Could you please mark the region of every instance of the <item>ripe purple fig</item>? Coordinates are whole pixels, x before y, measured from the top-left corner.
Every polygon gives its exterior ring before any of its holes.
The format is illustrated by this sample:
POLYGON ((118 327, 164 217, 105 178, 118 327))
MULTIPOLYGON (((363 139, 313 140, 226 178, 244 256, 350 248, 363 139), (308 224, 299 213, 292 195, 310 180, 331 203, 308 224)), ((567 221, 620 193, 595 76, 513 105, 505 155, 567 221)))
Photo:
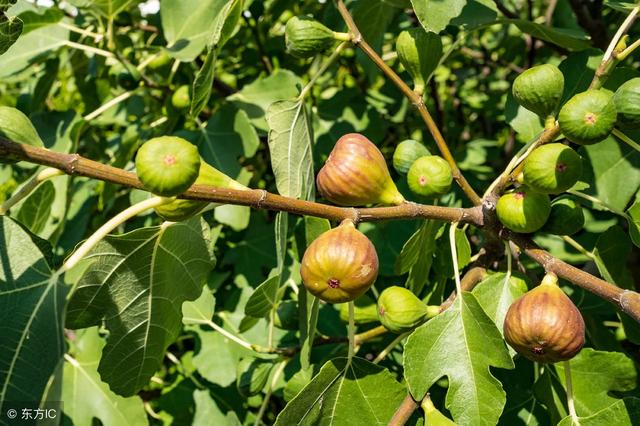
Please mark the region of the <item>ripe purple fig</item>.
POLYGON ((406 201, 398 190, 391 177, 384 158, 378 148, 365 136, 355 133, 342 136, 336 143, 325 164, 317 175, 317 182, 318 190, 324 198, 338 205, 347 206, 356 206, 370 204, 398 205, 406 201))
POLYGON ((519 353, 530 360, 543 363, 564 361, 573 358, 581 349, 585 341, 585 325, 580 311, 558 286, 556 275, 548 274, 539 286, 528 292, 510 306, 504 321, 504 339, 519 353))
POLYGON ((310 293, 329 303, 341 303, 351 301, 366 292, 376 279, 379 265, 375 248, 369 239, 356 229, 353 221, 346 219, 337 227, 324 233, 311 243, 305 252, 301 264, 301 274, 304 285, 310 293))

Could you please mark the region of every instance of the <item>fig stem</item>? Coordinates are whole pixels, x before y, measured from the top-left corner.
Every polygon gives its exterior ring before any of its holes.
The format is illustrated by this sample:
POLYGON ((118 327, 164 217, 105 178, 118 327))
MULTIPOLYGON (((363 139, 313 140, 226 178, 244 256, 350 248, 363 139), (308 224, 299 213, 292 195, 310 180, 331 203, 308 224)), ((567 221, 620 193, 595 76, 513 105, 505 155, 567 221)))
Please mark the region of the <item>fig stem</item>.
POLYGON ((573 396, 573 390, 571 372, 570 365, 570 361, 563 361, 563 365, 565 372, 566 391, 567 399, 567 403, 570 415, 572 420, 572 424, 577 426, 581 424, 580 423, 576 411, 573 396))
POLYGON ((254 426, 259 426, 262 422, 262 418, 268 406, 269 401, 273 391, 285 368, 289 360, 290 359, 284 359, 278 366, 274 372, 271 381, 270 381, 264 398, 261 405, 258 413, 254 422, 254 426))
POLYGON ((454 274, 456 285, 456 291, 459 296, 462 292, 462 290, 460 277, 460 273, 458 265, 457 253, 456 240, 456 233, 458 222, 453 222, 450 227, 449 235, 451 252, 453 265, 454 274))
POLYGON ((349 366, 355 353, 355 312, 354 301, 350 301, 348 304, 349 317, 348 326, 348 339, 349 343, 348 348, 348 357, 347 366, 349 366))
POLYGON ((339 34, 347 34, 349 38, 338 45, 338 46, 331 55, 322 65, 319 70, 315 73, 308 83, 304 86, 299 95, 297 99, 301 102, 305 98, 319 77, 324 74, 329 67, 333 64, 340 54, 345 48, 351 44, 350 41, 350 34, 346 33, 336 33, 339 34))
POLYGON ((388 345, 377 355, 373 362, 374 364, 378 364, 381 361, 392 351, 394 347, 409 335, 413 330, 409 332, 403 333, 399 335, 388 345))
MULTIPOLYGON (((75 266, 105 237, 116 228, 131 218, 147 210, 175 201, 174 197, 169 198, 163 197, 152 197, 131 206, 121 212, 105 223, 84 242, 64 263, 58 271, 59 274, 66 272, 75 266)), ((78 280, 66 297, 68 301, 71 297, 79 280, 78 280)))
POLYGON ((0 215, 4 215, 14 206, 19 202, 31 194, 40 184, 49 179, 58 176, 64 175, 64 172, 55 168, 47 167, 36 174, 30 179, 0 206, 0 215))

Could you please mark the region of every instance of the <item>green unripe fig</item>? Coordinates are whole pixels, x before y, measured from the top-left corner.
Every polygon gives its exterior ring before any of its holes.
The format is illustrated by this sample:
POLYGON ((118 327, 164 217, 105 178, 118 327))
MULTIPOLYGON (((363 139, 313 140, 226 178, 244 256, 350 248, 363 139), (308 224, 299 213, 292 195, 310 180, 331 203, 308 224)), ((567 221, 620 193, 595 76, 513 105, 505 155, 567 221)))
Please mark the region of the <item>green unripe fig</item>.
POLYGON ((582 161, 580 156, 571 148, 560 143, 552 143, 538 147, 525 159, 523 173, 523 182, 530 188, 538 192, 552 194, 563 192, 572 187, 578 180, 582 173, 582 161))
POLYGON ((377 302, 378 316, 380 321, 385 328, 394 333, 400 334, 410 330, 416 327, 425 321, 432 313, 428 306, 421 301, 414 293, 403 287, 393 286, 385 289, 380 295, 377 302))
POLYGON ((342 303, 352 301, 367 291, 376 279, 378 273, 379 263, 375 248, 369 239, 362 233, 356 229, 354 223, 347 219, 338 226, 322 234, 311 243, 303 255, 300 272, 304 285, 311 294, 329 303, 342 303))
POLYGON ((638 127, 640 124, 640 77, 629 80, 620 86, 616 91, 614 97, 614 102, 618 116, 617 115, 618 120, 617 124, 624 128, 629 128, 638 127))
POLYGON ((569 101, 565 103, 560 111, 558 120, 562 132, 569 140, 578 144, 585 145, 593 144, 599 142, 608 137, 616 124, 617 116, 615 105, 613 101, 613 93, 604 89, 597 89, 580 93, 572 97, 569 101))
POLYGON ((585 341, 585 325, 580 311, 558 286, 556 277, 547 274, 540 285, 525 294, 511 305, 505 317, 504 324, 504 337, 508 344, 525 357, 533 361, 544 363, 564 361, 571 359, 580 351, 585 341))
POLYGON ((449 192, 453 178, 451 168, 447 162, 441 157, 433 155, 429 155, 418 158, 411 166, 407 175, 407 179, 410 190, 417 195, 428 197, 445 194, 449 192))
POLYGON ((138 151, 135 161, 138 176, 145 188, 154 194, 169 197, 179 195, 191 186, 196 180, 198 176, 201 162, 197 147, 184 139, 171 136, 162 136, 146 141, 138 151))
POLYGON ((506 193, 500 197, 496 206, 496 214, 501 223, 507 228, 515 232, 524 233, 531 233, 540 229, 545 223, 549 216, 551 207, 548 195, 539 193, 525 187, 521 187, 513 191, 506 193))
POLYGON ((299 313, 298 302, 291 300, 287 300, 279 303, 276 312, 274 321, 274 325, 278 328, 285 330, 297 330, 299 327, 299 313))
MULTIPOLYGON (((168 221, 177 222, 187 220, 199 212, 207 206, 208 202, 182 199, 178 199, 170 203, 159 206, 155 208, 156 213, 164 219, 168 221)), ((199 172, 198 176, 194 184, 212 186, 222 188, 227 188, 243 190, 247 190, 248 188, 221 172, 201 159, 199 172)))
POLYGON ((343 136, 338 140, 321 170, 318 173, 316 181, 319 192, 326 199, 338 205, 345 206, 357 206, 369 204, 399 205, 405 201, 392 179, 383 156, 379 149, 368 139, 364 136, 356 133, 352 133, 343 136))
POLYGON ((190 87, 187 85, 183 85, 178 88, 173 94, 171 99, 172 105, 175 109, 182 110, 188 108, 191 104, 190 87))
POLYGON ((564 90, 564 77, 561 71, 555 65, 549 64, 545 64, 533 67, 521 73, 514 81, 512 89, 513 96, 518 103, 525 108, 535 113, 544 119, 550 116, 554 116, 557 109, 564 90))
POLYGON ((322 52, 332 46, 337 39, 344 40, 348 40, 348 34, 334 32, 319 22, 309 17, 303 16, 297 16, 288 20, 285 29, 285 40, 287 51, 292 55, 299 58, 307 58, 312 57, 322 52))
POLYGON ((399 35, 396 42, 396 48, 399 60, 412 78, 414 83, 414 91, 422 96, 426 83, 436 68, 442 54, 442 44, 440 36, 435 33, 426 31, 420 27, 402 31, 399 35))
POLYGON ((423 400, 421 404, 422 410, 423 408, 425 422, 423 423, 427 426, 456 426, 456 423, 455 423, 443 414, 436 408, 431 400, 428 395, 423 400))
POLYGON ((270 374, 273 364, 266 360, 251 358, 243 358, 238 362, 236 369, 237 376, 236 381, 236 385, 240 395, 246 398, 258 394, 264 389, 270 374))
MULTIPOLYGON (((354 300, 354 320, 355 324, 364 324, 378 321, 378 318, 376 302, 370 298, 366 293, 354 300)), ((349 314, 348 303, 340 304, 340 317, 343 322, 348 322, 349 314)))
POLYGON ((167 65, 171 62, 171 56, 164 50, 159 53, 148 63, 147 68, 154 71, 162 68, 167 65))
POLYGON ((582 208, 579 204, 569 198, 560 198, 552 202, 550 214, 548 220, 540 231, 556 235, 571 235, 577 232, 583 228, 585 220, 582 208))
POLYGON ((421 143, 414 140, 409 139, 399 143, 394 151, 393 160, 393 165, 396 171, 401 174, 407 174, 412 164, 419 158, 430 154, 429 150, 421 143))

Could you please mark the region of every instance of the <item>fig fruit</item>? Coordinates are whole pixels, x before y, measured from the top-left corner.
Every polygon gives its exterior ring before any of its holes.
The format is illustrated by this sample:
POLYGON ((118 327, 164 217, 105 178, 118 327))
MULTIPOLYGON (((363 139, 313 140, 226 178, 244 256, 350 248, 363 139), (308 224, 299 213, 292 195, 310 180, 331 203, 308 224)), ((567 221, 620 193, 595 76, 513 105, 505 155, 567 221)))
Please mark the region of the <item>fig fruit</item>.
POLYGON ((147 68, 154 71, 162 68, 166 66, 170 63, 172 59, 168 53, 164 49, 162 51, 154 55, 148 63, 147 68))
POLYGON ((356 229, 354 223, 347 219, 342 222, 339 226, 322 234, 311 243, 303 255, 300 272, 304 285, 310 293, 329 303, 340 303, 352 301, 366 292, 376 279, 379 265, 376 250, 371 242, 366 236, 356 229))
POLYGON ((380 321, 385 328, 394 333, 401 334, 414 328, 424 322, 427 318, 432 313, 426 304, 421 301, 414 293, 403 287, 393 286, 385 289, 380 295, 377 302, 378 316, 380 321))
POLYGON ((571 235, 577 232, 583 228, 585 220, 583 211, 581 206, 570 198, 561 198, 551 202, 551 209, 549 217, 547 221, 541 230, 544 232, 557 235, 571 235))
POLYGON ((504 336, 507 343, 523 356, 533 361, 542 363, 557 362, 571 359, 579 352, 585 341, 585 327, 583 318, 579 310, 557 285, 557 277, 548 274, 539 286, 528 292, 512 304, 508 310, 504 322, 504 336))
POLYGON ((396 42, 396 48, 399 60, 413 79, 415 92, 422 95, 427 81, 437 66, 439 60, 442 55, 442 44, 440 36, 435 33, 426 31, 421 27, 402 31, 399 35, 396 42))
POLYGON ((407 177, 408 184, 411 191, 418 195, 429 197, 447 193, 450 189, 453 178, 451 168, 447 162, 443 158, 433 155, 429 155, 418 158, 410 167, 407 177))
POLYGON ((337 33, 331 30, 319 22, 309 17, 303 16, 297 16, 288 20, 285 29, 285 40, 287 51, 292 55, 299 58, 307 58, 312 57, 331 47, 336 40, 348 40, 350 35, 343 33, 337 33))
POLYGON ((524 163, 523 176, 524 183, 530 188, 538 192, 552 194, 563 192, 572 187, 578 180, 582 173, 582 164, 581 157, 571 148, 560 143, 551 143, 536 148, 526 159, 524 163))
POLYGON ((275 316, 274 325, 278 328, 285 330, 297 330, 299 327, 299 313, 298 302, 291 300, 279 302, 276 312, 275 316))
POLYGON ((401 174, 407 174, 412 164, 419 158, 430 154, 429 150, 421 143, 414 140, 409 139, 403 141, 398 144, 394 152, 393 159, 393 165, 396 171, 401 174))
POLYGON ((173 94, 171 98, 172 106, 178 110, 182 110, 187 108, 191 106, 190 87, 187 85, 183 85, 178 88, 173 94))
POLYGON ((325 164, 319 172, 316 179, 319 192, 326 199, 338 205, 347 206, 356 206, 368 204, 377 204, 398 205, 405 201, 392 180, 383 155, 373 143, 363 135, 352 133, 343 136, 337 141, 325 164))
MULTIPOLYGON (((193 216, 206 207, 208 203, 204 201, 178 199, 170 203, 159 206, 155 208, 156 213, 164 219, 168 221, 177 222, 186 220, 193 216)), ((247 190, 248 188, 226 175, 207 163, 201 159, 199 174, 194 184, 203 185, 207 185, 222 188, 227 188, 243 190, 247 190)))
POLYGON ((512 92, 515 99, 521 106, 535 113, 544 119, 550 116, 554 116, 557 109, 564 90, 564 77, 561 71, 555 65, 549 64, 545 64, 530 68, 521 73, 514 81, 512 88, 512 92))
MULTIPOLYGON (((375 301, 370 298, 366 293, 354 300, 354 320, 355 324, 364 324, 378 321, 377 307, 375 301)), ((340 305, 340 317, 343 322, 348 322, 349 313, 348 304, 346 303, 340 305)))
POLYGON ((636 127, 640 125, 640 77, 628 80, 617 89, 614 96, 614 102, 618 117, 617 115, 618 120, 617 124, 625 128, 636 127))
POLYGON ((197 147, 184 139, 170 136, 162 136, 150 140, 143 144, 136 155, 135 163, 138 176, 145 188, 154 194, 167 197, 179 195, 191 186, 196 180, 198 176, 201 162, 197 147))
POLYGON ((236 367, 236 385, 240 395, 246 398, 260 393, 265 387, 273 365, 270 361, 261 359, 251 358, 243 358, 238 363, 236 367))
POLYGON ((548 195, 539 193, 523 186, 511 192, 506 193, 499 198, 496 207, 496 214, 501 223, 507 228, 515 232, 524 233, 530 233, 539 230, 545 223, 549 216, 551 207, 548 195))
POLYGON ((611 132, 616 124, 617 116, 615 105, 613 101, 613 93, 605 89, 595 89, 577 94, 564 104, 560 111, 558 119, 562 133, 571 141, 583 145, 587 145, 599 142, 607 137, 611 132))

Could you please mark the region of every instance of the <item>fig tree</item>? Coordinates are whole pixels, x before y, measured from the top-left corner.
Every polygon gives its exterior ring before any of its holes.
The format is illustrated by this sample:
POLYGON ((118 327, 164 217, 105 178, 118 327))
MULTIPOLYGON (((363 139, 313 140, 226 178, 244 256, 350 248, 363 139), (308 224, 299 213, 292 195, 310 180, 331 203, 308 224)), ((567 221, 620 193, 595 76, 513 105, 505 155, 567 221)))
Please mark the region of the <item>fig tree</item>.
POLYGON ((418 195, 429 197, 440 195, 447 193, 450 189, 453 178, 451 168, 447 162, 441 157, 433 155, 428 155, 419 158, 411 165, 407 177, 408 184, 411 191, 418 195))
POLYGON ((563 192, 572 187, 578 180, 582 173, 582 161, 580 156, 571 148, 565 145, 558 143, 551 143, 536 148, 526 159, 524 163, 523 175, 524 183, 530 188, 538 192, 551 194, 563 192))
POLYGON ((393 159, 393 165, 396 171, 401 174, 407 174, 412 164, 419 158, 430 154, 429 150, 421 143, 411 139, 402 141, 398 144, 394 152, 393 159))
POLYGON ((380 295, 377 302, 378 316, 381 323, 390 331, 394 333, 400 334, 410 330, 416 327, 426 320, 428 316, 432 313, 428 306, 420 300, 417 296, 407 288, 396 286, 392 286, 385 289, 380 295))
POLYGON ((535 232, 543 226, 549 217, 550 211, 550 201, 548 195, 539 193, 525 187, 521 187, 513 191, 506 193, 500 197, 496 206, 497 217, 505 227, 515 232, 524 233, 528 233, 535 232))
POLYGON ((521 73, 514 81, 512 88, 513 96, 520 105, 533 112, 544 119, 550 116, 554 116, 557 109, 564 90, 564 77, 561 71, 555 65, 549 64, 546 64, 533 67, 521 73))
POLYGON ((613 93, 605 89, 593 89, 575 95, 568 101, 563 106, 560 111, 558 119, 562 133, 571 141, 578 144, 585 145, 593 144, 601 141, 609 135, 615 126, 617 118, 616 108, 613 99, 613 93))

